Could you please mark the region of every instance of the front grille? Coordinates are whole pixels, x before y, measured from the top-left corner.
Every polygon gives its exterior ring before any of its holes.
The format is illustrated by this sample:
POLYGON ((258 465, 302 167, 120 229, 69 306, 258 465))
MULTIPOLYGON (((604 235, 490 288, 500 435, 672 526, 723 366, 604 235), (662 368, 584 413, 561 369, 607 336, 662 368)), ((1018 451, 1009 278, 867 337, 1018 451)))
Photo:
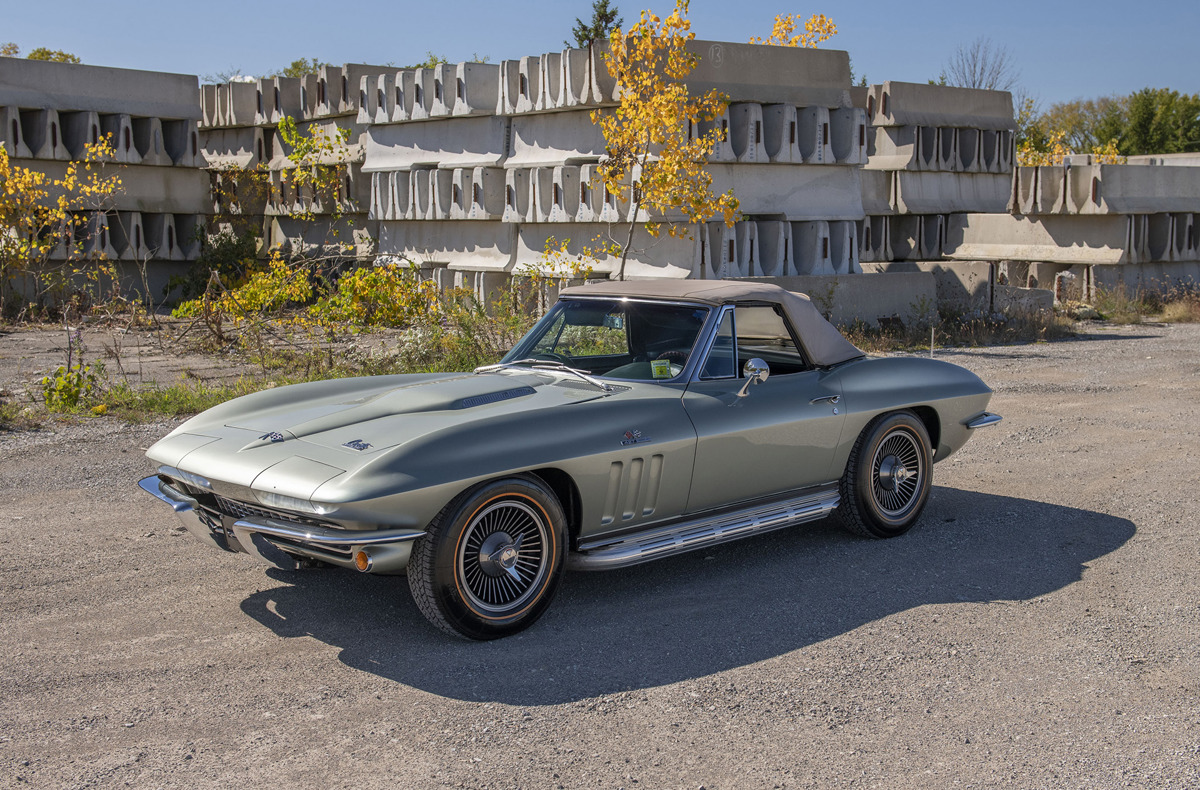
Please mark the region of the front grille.
POLYGON ((214 494, 212 498, 215 509, 223 515, 236 519, 256 518, 261 519, 269 519, 283 522, 308 526, 330 528, 338 528, 333 524, 289 512, 274 510, 230 499, 214 494))

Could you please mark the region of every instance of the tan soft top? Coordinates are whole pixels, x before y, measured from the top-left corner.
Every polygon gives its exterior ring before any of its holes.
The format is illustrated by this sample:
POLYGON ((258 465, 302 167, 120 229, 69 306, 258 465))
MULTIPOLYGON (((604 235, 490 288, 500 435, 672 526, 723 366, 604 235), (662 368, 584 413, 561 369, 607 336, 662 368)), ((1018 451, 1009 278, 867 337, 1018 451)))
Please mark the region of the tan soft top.
POLYGON ((714 305, 751 302, 767 302, 781 305, 814 364, 825 366, 864 356, 863 352, 847 340, 820 313, 806 295, 789 291, 770 283, 748 281, 660 279, 662 280, 606 281, 564 289, 559 298, 585 296, 662 298, 693 301, 714 305))

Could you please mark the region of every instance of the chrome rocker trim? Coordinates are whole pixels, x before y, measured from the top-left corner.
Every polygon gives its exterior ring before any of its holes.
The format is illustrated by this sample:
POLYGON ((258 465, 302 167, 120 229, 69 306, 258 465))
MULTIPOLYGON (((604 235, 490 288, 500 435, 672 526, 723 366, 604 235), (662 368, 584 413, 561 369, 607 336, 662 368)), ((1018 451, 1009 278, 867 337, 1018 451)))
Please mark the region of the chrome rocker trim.
POLYGON ((691 520, 621 537, 607 542, 599 541, 581 546, 579 551, 568 558, 568 567, 577 570, 605 570, 626 567, 794 525, 824 518, 836 509, 841 499, 837 488, 773 503, 691 520))
POLYGON ((974 429, 991 426, 1000 423, 1003 419, 1001 415, 985 412, 980 415, 972 419, 966 423, 966 427, 970 429, 974 429))
POLYGON ((373 547, 403 549, 386 553, 389 559, 387 570, 395 570, 406 565, 411 542, 426 535, 424 531, 409 529, 371 530, 343 530, 287 523, 270 519, 236 519, 229 528, 222 526, 225 520, 208 513, 195 498, 188 496, 156 475, 139 480, 139 487, 170 506, 191 534, 210 547, 231 551, 241 550, 269 565, 286 569, 298 568, 296 554, 346 567, 355 567, 351 552, 357 547, 373 547), (230 537, 235 538, 237 546, 231 544, 230 537))

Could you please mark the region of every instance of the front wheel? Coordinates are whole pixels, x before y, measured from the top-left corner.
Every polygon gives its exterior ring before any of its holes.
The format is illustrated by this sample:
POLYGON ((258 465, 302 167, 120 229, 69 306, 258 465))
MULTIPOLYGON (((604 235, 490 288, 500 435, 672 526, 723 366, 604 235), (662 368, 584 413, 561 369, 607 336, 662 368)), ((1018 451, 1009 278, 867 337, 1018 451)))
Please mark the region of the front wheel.
POLYGON ((539 481, 521 476, 489 482, 455 498, 429 525, 426 536, 416 542, 408 568, 409 585, 418 607, 430 622, 445 632, 479 640, 495 639, 521 631, 537 620, 549 605, 560 582, 566 555, 565 518, 556 497, 539 481))
POLYGON ((911 412, 903 411, 879 417, 866 427, 852 450, 840 486, 840 503, 836 512, 840 521, 849 531, 865 537, 882 538, 896 537, 908 531, 917 520, 927 501, 931 485, 932 457, 928 433, 923 423, 911 412))

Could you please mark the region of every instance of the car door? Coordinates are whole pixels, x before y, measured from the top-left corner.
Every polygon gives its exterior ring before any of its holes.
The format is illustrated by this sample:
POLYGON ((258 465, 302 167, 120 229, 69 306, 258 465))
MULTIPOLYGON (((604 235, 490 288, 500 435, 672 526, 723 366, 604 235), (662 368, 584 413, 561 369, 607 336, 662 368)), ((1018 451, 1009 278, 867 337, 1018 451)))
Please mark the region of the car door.
POLYGON ((691 513, 837 480, 839 473, 831 468, 844 421, 844 409, 839 407, 841 392, 835 376, 808 364, 785 317, 777 306, 757 305, 725 306, 706 357, 684 395, 684 405, 697 433, 696 453, 687 511, 691 513), (766 381, 750 385, 744 396, 738 396, 747 382, 742 368, 751 357, 765 360, 771 371, 766 381))

